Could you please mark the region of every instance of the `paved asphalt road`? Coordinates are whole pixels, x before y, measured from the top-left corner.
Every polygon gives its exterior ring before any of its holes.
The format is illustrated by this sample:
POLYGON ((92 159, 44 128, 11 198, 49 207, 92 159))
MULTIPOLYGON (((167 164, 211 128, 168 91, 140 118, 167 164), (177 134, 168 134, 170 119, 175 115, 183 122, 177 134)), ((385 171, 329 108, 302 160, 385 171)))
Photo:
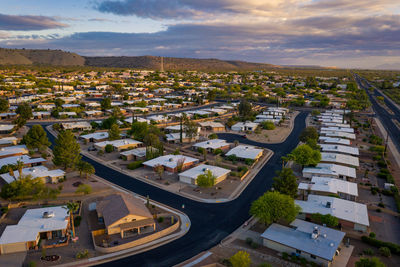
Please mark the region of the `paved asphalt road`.
MULTIPOLYGON (((191 227, 188 233, 181 238, 159 247, 143 253, 103 264, 101 266, 172 266, 190 258, 205 250, 209 249, 217 244, 241 225, 249 218, 249 210, 251 203, 271 187, 272 181, 276 171, 281 168, 281 156, 285 155, 298 145, 298 138, 300 133, 305 126, 305 119, 308 112, 302 112, 295 118, 294 128, 292 132, 285 142, 278 144, 267 144, 259 143, 245 139, 243 137, 231 134, 221 134, 218 136, 231 142, 238 140, 242 143, 264 147, 273 150, 275 153, 268 162, 260 171, 253 180, 238 198, 229 202, 216 204, 212 204, 197 202, 158 188, 127 176, 85 157, 82 158, 94 165, 97 175, 113 183, 144 196, 148 195, 151 199, 182 211, 188 215, 191 221, 191 227), (185 208, 181 209, 184 203, 185 208)), ((53 137, 49 134, 49 138, 53 141, 53 137)))
POLYGON ((396 119, 400 121, 400 110, 388 100, 387 96, 386 96, 375 90, 371 93, 368 88, 372 87, 367 81, 359 76, 356 76, 356 80, 358 84, 361 88, 364 88, 369 96, 373 108, 377 116, 380 120, 387 131, 388 131, 389 135, 399 151, 400 151, 400 129, 393 123, 392 119, 396 119), (386 109, 382 108, 377 102, 374 96, 383 96, 385 99, 385 103, 390 110, 394 113, 394 115, 389 113, 386 109))

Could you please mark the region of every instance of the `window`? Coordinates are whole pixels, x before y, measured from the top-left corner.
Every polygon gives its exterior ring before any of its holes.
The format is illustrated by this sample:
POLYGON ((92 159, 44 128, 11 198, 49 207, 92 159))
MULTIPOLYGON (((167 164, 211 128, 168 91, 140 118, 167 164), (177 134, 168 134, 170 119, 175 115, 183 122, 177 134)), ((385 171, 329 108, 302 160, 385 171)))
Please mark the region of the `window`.
POLYGON ((312 259, 316 259, 316 256, 311 254, 310 256, 312 259))
POLYGON ((301 254, 301 250, 296 249, 296 253, 299 254, 301 254))

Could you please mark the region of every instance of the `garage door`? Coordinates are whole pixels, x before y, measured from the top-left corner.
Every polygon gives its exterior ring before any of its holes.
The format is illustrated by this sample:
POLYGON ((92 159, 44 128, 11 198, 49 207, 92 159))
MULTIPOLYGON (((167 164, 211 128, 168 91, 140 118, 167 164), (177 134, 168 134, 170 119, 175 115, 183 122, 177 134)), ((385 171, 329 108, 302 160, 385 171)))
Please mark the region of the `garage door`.
POLYGON ((10 253, 21 252, 26 251, 26 243, 13 243, 11 244, 3 244, 2 247, 2 254, 6 254, 10 253))

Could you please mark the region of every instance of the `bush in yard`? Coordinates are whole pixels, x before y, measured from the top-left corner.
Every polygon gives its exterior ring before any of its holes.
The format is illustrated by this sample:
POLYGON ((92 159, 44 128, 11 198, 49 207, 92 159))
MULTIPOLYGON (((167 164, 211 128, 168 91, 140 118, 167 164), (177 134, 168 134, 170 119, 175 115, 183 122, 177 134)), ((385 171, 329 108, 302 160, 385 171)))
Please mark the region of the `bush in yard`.
POLYGON ((250 254, 244 251, 239 251, 231 257, 230 258, 229 260, 232 265, 232 267, 249 267, 251 264, 250 254))
POLYGON ((387 247, 380 247, 379 250, 379 252, 382 256, 387 257, 391 257, 391 252, 389 248, 387 247))
POLYGON ((376 234, 373 232, 372 231, 369 235, 369 237, 374 238, 376 237, 376 234))
POLYGON ((86 248, 85 250, 81 251, 76 254, 76 258, 78 259, 82 259, 90 257, 89 256, 89 252, 86 248))
POLYGON ((131 170, 137 169, 138 168, 142 166, 143 161, 134 161, 136 162, 132 162, 127 165, 127 168, 131 170))
POLYGON ((398 245, 394 243, 382 241, 377 239, 366 236, 362 236, 361 239, 363 242, 378 248, 383 247, 387 247, 390 249, 391 253, 395 254, 400 255, 400 245, 398 245))
POLYGON ((80 184, 75 192, 76 193, 84 193, 86 195, 91 193, 92 191, 92 187, 90 185, 86 184, 80 184))
POLYGON ((275 128, 275 126, 273 122, 271 121, 265 121, 261 123, 261 127, 266 130, 274 130, 275 128))
POLYGON ((386 265, 380 261, 380 259, 376 257, 371 257, 373 258, 360 258, 360 260, 355 263, 355 267, 386 267, 386 265))
POLYGON ((211 187, 215 185, 216 179, 216 178, 210 170, 208 170, 203 174, 199 175, 196 180, 196 184, 201 187, 211 187))
POLYGON ((112 145, 111 144, 107 144, 105 147, 105 152, 107 153, 109 153, 113 152, 114 149, 112 145))
POLYGON ((211 139, 217 139, 218 138, 217 134, 213 133, 209 135, 208 138, 211 139))
POLYGON ((251 245, 253 242, 252 238, 248 237, 246 239, 246 243, 249 245, 251 245))
POLYGON ((162 223, 164 221, 164 217, 159 217, 158 220, 159 223, 162 223))
POLYGON ((245 159, 245 164, 250 166, 251 165, 255 162, 254 161, 253 159, 245 159))
POLYGON ((335 217, 329 214, 323 215, 319 213, 315 213, 311 215, 311 219, 316 222, 320 224, 325 224, 330 227, 334 227, 338 226, 339 223, 338 218, 335 217))
POLYGON ((234 154, 230 155, 226 158, 229 160, 233 162, 236 162, 238 159, 236 155, 234 154))
POLYGON ((216 149, 212 152, 216 155, 218 155, 223 153, 223 152, 219 147, 218 149, 216 149))
POLYGON ((363 252, 365 255, 371 255, 369 256, 374 255, 374 251, 370 248, 366 248, 368 249, 364 249, 363 252))

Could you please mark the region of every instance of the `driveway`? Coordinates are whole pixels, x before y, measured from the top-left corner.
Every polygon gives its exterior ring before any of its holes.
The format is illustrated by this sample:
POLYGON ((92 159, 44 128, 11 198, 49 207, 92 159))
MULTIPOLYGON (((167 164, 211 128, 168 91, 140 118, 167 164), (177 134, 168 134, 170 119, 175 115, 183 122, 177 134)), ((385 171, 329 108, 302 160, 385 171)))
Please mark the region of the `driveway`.
POLYGON ((21 253, 16 253, 1 255, 0 258, 0 266, 2 266, 7 267, 5 266, 13 267, 17 267, 22 266, 23 263, 27 254, 26 252, 19 252, 21 253))

